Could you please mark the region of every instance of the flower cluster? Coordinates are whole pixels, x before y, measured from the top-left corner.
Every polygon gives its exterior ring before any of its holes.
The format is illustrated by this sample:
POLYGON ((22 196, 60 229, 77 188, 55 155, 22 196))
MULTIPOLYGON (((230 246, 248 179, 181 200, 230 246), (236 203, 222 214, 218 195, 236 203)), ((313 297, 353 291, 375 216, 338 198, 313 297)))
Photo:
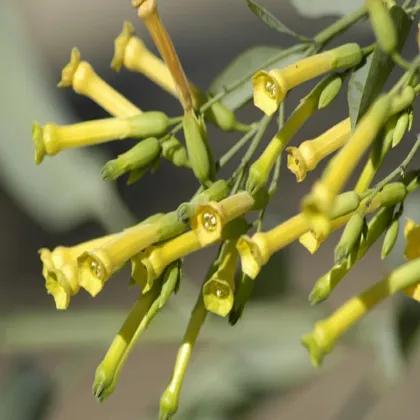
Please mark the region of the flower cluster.
MULTIPOLYGON (((412 105, 420 89, 416 79, 420 64, 418 57, 408 64, 397 52, 404 42, 396 32, 393 17, 397 14, 415 13, 393 4, 386 5, 380 0, 371 0, 351 18, 342 19, 310 40, 289 49, 290 54, 299 52, 301 58, 288 66, 266 70, 268 64, 262 62, 259 70, 228 86, 214 97, 203 92, 187 79, 171 39, 159 15, 156 0, 133 0, 133 5, 150 34, 162 58, 155 56, 135 34, 133 25, 126 22, 116 41, 111 67, 117 71, 123 68, 140 73, 178 99, 182 107, 182 116, 170 117, 159 111, 142 111, 105 82, 81 56, 77 49, 73 49, 70 61, 63 69, 59 87, 70 87, 78 94, 87 96, 110 114, 110 118, 63 126, 51 123, 32 126, 36 163, 70 148, 89 146, 120 139, 139 138, 138 144, 107 163, 101 171, 103 180, 113 180, 126 174, 131 185, 149 170, 155 170, 161 159, 191 170, 200 185, 196 194, 171 212, 155 214, 128 229, 73 246, 39 250, 46 288, 59 310, 67 309, 73 296, 83 289, 95 298, 119 269, 131 264, 131 284, 139 287, 139 297, 96 372, 93 391, 101 402, 113 392, 125 361, 138 338, 168 300, 182 285, 182 259, 205 247, 218 245, 219 250, 206 275, 177 355, 173 375, 161 399, 161 419, 170 419, 177 410, 182 383, 195 342, 208 313, 228 318, 232 326, 239 320, 250 294, 246 292, 274 253, 297 240, 314 254, 332 231, 345 227, 334 253, 334 267, 316 282, 309 300, 313 304, 323 301, 371 246, 384 234, 382 257, 386 257, 395 245, 405 198, 420 185, 420 172, 404 173, 420 145, 419 139, 402 165, 377 184, 372 182, 387 153, 398 145, 410 127, 413 116, 412 105), (404 67, 404 75, 390 91, 379 95, 380 89, 361 98, 357 110, 315 138, 304 141, 297 147, 288 146, 302 126, 315 114, 332 103, 349 77, 376 59, 404 67), (263 231, 264 214, 277 186, 283 151, 288 152, 287 165, 300 183, 324 159, 333 156, 307 196, 302 199, 300 212, 269 231, 263 231), (259 122, 245 124, 238 121, 233 110, 223 105, 223 97, 251 79, 254 105, 265 114, 259 122), (364 48, 354 42, 329 50, 322 50, 329 39, 368 14, 378 42, 364 48), (215 160, 205 128, 209 121, 224 131, 241 132, 242 136, 227 154, 215 160), (286 119, 283 104, 292 88, 323 76, 286 119), (259 156, 250 163, 276 111, 280 113, 278 131, 259 156), (250 141, 240 163, 229 179, 220 179, 219 170, 250 141), (370 154, 354 189, 343 192, 344 186, 370 147, 370 154), (240 265, 242 278, 238 281, 234 275, 240 265), (176 136, 183 131, 183 142, 176 136)), ((380 301, 394 293, 402 292, 420 301, 420 225, 409 219, 405 227, 406 246, 405 255, 409 261, 358 296, 348 301, 330 317, 317 323, 312 333, 301 338, 314 364, 318 365, 340 336, 380 301)))

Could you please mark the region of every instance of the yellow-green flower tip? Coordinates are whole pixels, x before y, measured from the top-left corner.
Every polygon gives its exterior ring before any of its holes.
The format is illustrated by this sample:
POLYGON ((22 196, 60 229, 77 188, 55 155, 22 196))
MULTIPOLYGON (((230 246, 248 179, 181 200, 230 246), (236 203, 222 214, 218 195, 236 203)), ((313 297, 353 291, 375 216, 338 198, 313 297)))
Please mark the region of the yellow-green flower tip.
POLYGON ((252 80, 254 105, 261 110, 267 115, 271 115, 276 112, 281 102, 284 98, 287 92, 284 81, 280 78, 274 76, 270 72, 260 71, 253 76, 252 80))
POLYGON ((306 177, 307 171, 307 167, 304 159, 299 149, 295 147, 289 147, 285 150, 288 154, 287 161, 287 167, 296 177, 297 182, 302 182, 306 177))
POLYGON ((215 314, 223 317, 227 316, 233 307, 234 299, 233 291, 230 285, 224 279, 213 278, 206 282, 203 287, 203 298, 204 304, 207 310, 215 314))
POLYGON ((248 176, 246 184, 246 190, 249 194, 254 195, 262 188, 266 185, 269 176, 270 170, 265 163, 260 160, 256 160, 250 167, 248 176))
POLYGON ((303 345, 308 351, 310 356, 311 362, 315 367, 319 367, 321 365, 323 360, 325 356, 325 353, 318 344, 316 340, 311 334, 307 334, 302 337, 301 341, 303 345))
POLYGON ((259 273, 263 265, 263 259, 261 253, 257 244, 247 235, 242 235, 238 240, 236 246, 241 258, 241 265, 243 273, 247 275, 253 279, 255 279, 259 273))
POLYGON ((60 270, 53 269, 48 271, 46 278, 45 286, 49 295, 51 295, 54 299, 57 310, 66 310, 69 306, 71 294, 71 288, 65 280, 60 270))
POLYGON ((309 297, 308 299, 311 305, 315 305, 318 304, 328 298, 329 295, 331 291, 331 288, 328 282, 325 278, 326 277, 322 277, 322 278, 318 280, 310 293, 309 297))
POLYGON ((198 240, 202 246, 208 245, 217 241, 221 238, 223 230, 224 224, 222 217, 223 212, 220 205, 215 202, 210 202, 210 203, 197 206, 196 211, 191 221, 191 225, 196 235, 198 240))
POLYGON ((97 368, 95 374, 95 379, 92 388, 93 393, 98 402, 102 402, 108 398, 113 392, 115 390, 114 375, 108 375, 106 369, 103 365, 103 362, 97 368))
POLYGON ((60 88, 72 86, 73 82, 73 78, 76 71, 81 61, 80 51, 76 48, 72 48, 70 62, 63 68, 61 81, 56 85, 60 88))
POLYGON ((160 405, 159 420, 170 420, 175 414, 178 409, 178 396, 175 390, 172 390, 172 387, 168 387, 162 395, 160 401, 160 405))
POLYGON ((39 165, 43 160, 46 154, 46 151, 43 136, 43 130, 41 126, 36 122, 33 122, 32 127, 32 136, 35 148, 35 152, 34 156, 35 164, 39 165))
POLYGON ((129 22, 125 21, 123 25, 123 29, 119 36, 115 39, 114 44, 114 54, 113 58, 111 62, 111 68, 116 71, 120 71, 124 64, 125 52, 128 43, 135 32, 134 26, 129 22))
POLYGON ((109 161, 105 164, 101 170, 100 174, 102 179, 105 181, 114 180, 121 176, 125 173, 126 169, 122 163, 117 159, 112 159, 114 160, 109 161))
POLYGON ((99 250, 85 252, 78 257, 77 261, 79 273, 79 285, 83 288, 94 298, 102 289, 105 283, 109 278, 112 273, 107 255, 99 250))

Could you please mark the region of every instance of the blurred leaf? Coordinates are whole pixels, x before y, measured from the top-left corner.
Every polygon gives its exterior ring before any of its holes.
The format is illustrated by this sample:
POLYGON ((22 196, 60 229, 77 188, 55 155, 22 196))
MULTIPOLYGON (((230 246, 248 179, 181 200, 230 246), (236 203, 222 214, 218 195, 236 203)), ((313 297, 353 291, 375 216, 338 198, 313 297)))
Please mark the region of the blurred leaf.
POLYGON ((45 419, 53 394, 54 385, 50 379, 31 361, 21 360, 14 363, 7 373, 3 381, 0 391, 0 420, 41 420, 45 419))
MULTIPOLYGON (((215 95, 224 89, 228 85, 245 76, 249 73, 258 71, 263 63, 271 59, 275 59, 275 57, 282 53, 283 49, 270 46, 256 46, 247 50, 235 58, 214 80, 211 84, 209 90, 211 94, 215 95)), ((247 103, 253 96, 252 84, 251 79, 229 93, 222 98, 221 102, 230 109, 235 110, 247 103)), ((276 61, 264 70, 269 70, 273 68, 280 68, 292 63, 302 57, 302 53, 293 53, 285 57, 276 61)))
MULTIPOLYGON (((391 57, 377 47, 355 71, 351 74, 348 89, 348 97, 349 113, 351 120, 352 130, 358 121, 381 92, 394 67, 394 62, 391 57)), ((398 45, 398 51, 400 51, 405 42, 410 31, 412 21, 400 6, 394 6, 389 10, 399 36, 398 45)))
POLYGON ((290 0, 290 3, 297 9, 298 13, 304 17, 311 18, 317 18, 334 15, 344 16, 354 11, 363 6, 364 2, 363 0, 290 0))
POLYGON ((48 121, 64 124, 71 122, 73 115, 62 101, 51 77, 44 70, 22 20, 16 2, 8 1, 3 5, 0 15, 0 47, 3 61, 8 64, 0 72, 0 104, 2 111, 0 115, 0 124, 2 131, 2 140, 0 144, 0 182, 15 201, 33 220, 51 232, 60 232, 72 229, 76 226, 87 221, 98 221, 106 230, 115 231, 134 223, 132 216, 119 197, 114 184, 102 182, 98 173, 107 159, 96 150, 92 154, 87 150, 70 150, 52 158, 47 158, 41 166, 36 166, 33 159, 34 149, 31 138, 31 128, 32 120, 37 120, 42 124, 48 121))
POLYGON ((247 0, 248 6, 255 15, 265 24, 270 28, 275 30, 279 32, 288 34, 300 40, 306 42, 311 40, 304 36, 298 34, 294 31, 289 28, 283 23, 279 20, 269 11, 252 0, 247 0))

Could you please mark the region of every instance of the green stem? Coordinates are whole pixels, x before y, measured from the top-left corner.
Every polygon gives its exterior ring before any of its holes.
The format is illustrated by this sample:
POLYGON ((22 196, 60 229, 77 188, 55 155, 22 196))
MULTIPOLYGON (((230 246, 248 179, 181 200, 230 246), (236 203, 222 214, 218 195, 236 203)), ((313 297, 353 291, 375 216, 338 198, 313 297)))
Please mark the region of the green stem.
POLYGON ((250 130, 240 139, 236 142, 234 146, 227 151, 219 160, 219 161, 216 166, 218 170, 226 165, 236 154, 250 139, 254 136, 258 129, 259 124, 254 124, 251 130, 250 130))
POLYGON ((367 14, 367 8, 364 6, 354 12, 340 19, 333 24, 316 35, 314 39, 316 43, 320 45, 324 45, 334 37, 343 32, 351 26, 360 20, 364 18, 367 14))
POLYGON ((236 193, 239 189, 243 180, 246 168, 249 162, 259 145, 271 121, 273 116, 265 115, 260 122, 259 126, 254 138, 247 151, 243 157, 240 164, 233 174, 232 179, 234 181, 234 185, 232 189, 231 194, 236 193))
POLYGON ((394 62, 402 68, 406 70, 410 70, 411 64, 411 63, 403 58, 398 52, 394 52, 391 56, 394 62))
POLYGON ((386 177, 375 186, 365 207, 364 212, 366 212, 377 193, 383 189, 385 185, 389 183, 400 174, 404 175, 407 168, 416 154, 420 147, 420 137, 418 135, 417 140, 412 148, 406 157, 400 165, 386 177))

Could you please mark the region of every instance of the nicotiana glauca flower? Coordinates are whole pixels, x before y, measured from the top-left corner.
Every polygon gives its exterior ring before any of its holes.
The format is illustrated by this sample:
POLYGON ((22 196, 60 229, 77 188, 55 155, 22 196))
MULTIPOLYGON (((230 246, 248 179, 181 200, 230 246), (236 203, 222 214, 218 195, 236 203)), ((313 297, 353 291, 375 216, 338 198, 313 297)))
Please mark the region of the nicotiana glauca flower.
POLYGON ((326 88, 328 88, 331 80, 336 76, 332 75, 325 78, 314 87, 309 94, 302 99, 300 103, 270 142, 261 155, 250 167, 246 187, 247 191, 254 194, 266 184, 277 159, 286 147, 289 142, 297 132, 305 123, 319 108, 319 103, 320 97, 326 88))
POLYGON ((203 299, 206 309, 211 312, 223 317, 227 316, 233 307, 235 288, 235 273, 238 257, 238 253, 236 247, 236 241, 231 240, 225 242, 222 246, 220 254, 218 258, 218 267, 214 274, 203 284, 203 299))
POLYGON ((330 214, 335 199, 347 180, 367 148, 371 145, 388 118, 411 104, 415 97, 414 90, 408 86, 398 95, 384 95, 377 100, 370 108, 360 121, 351 137, 347 142, 331 161, 325 170, 320 180, 315 182, 311 194, 302 201, 302 209, 309 221, 313 230, 327 236, 330 229, 330 214))
POLYGON ((306 177, 307 173, 314 170, 321 160, 333 153, 343 146, 350 136, 351 128, 350 118, 347 118, 334 126, 316 138, 302 142, 298 147, 289 147, 285 150, 288 152, 287 163, 288 169, 296 176, 297 182, 302 182, 306 177))
POLYGON ((403 290, 420 282, 420 259, 417 258, 397 268, 383 280, 373 285, 360 295, 348 301, 342 306, 332 315, 324 320, 317 322, 311 335, 305 335, 302 339, 302 343, 308 350, 310 354, 312 362, 315 366, 319 366, 325 355, 331 352, 337 340, 352 326, 361 318, 369 312, 373 307, 386 298, 399 291, 403 290))
POLYGON ((33 123, 32 134, 35 147, 35 164, 41 163, 45 155, 53 156, 63 150, 100 144, 106 142, 118 139, 125 139, 131 137, 139 137, 158 136, 166 133, 169 127, 170 121, 168 117, 162 112, 153 111, 151 112, 146 112, 136 116, 125 118, 109 118, 61 126, 51 123, 41 127, 35 122, 33 123))
POLYGON ((202 204, 197 207, 191 222, 191 226, 201 245, 205 246, 218 241, 222 238, 224 227, 231 221, 249 211, 253 208, 255 201, 249 193, 245 192, 241 192, 230 196, 219 202, 211 202, 207 204, 202 204))
POLYGON ((80 286, 86 290, 94 297, 101 291, 105 284, 114 273, 134 256, 150 246, 158 242, 178 235, 186 230, 186 225, 177 222, 176 213, 172 212, 165 215, 152 222, 141 223, 122 232, 101 246, 85 252, 78 257, 79 277, 80 286))
POLYGON ((62 78, 57 87, 72 87, 75 92, 81 95, 87 96, 112 115, 123 118, 140 114, 142 111, 108 84, 101 78, 97 74, 89 63, 85 61, 81 61, 80 53, 78 49, 74 48, 71 53, 71 57, 70 61, 64 68, 62 72, 62 78))
POLYGON ((359 45, 354 43, 350 43, 318 54, 301 60, 283 69, 276 69, 268 72, 262 71, 257 72, 252 79, 254 94, 254 105, 268 115, 272 115, 276 111, 288 92, 295 87, 307 81, 334 70, 341 70, 353 67, 360 63, 363 57, 363 53, 359 45))
POLYGON ((78 293, 80 289, 77 272, 77 257, 85 251, 102 244, 111 239, 115 235, 109 235, 78 244, 71 247, 65 247, 61 246, 57 247, 51 251, 45 247, 39 250, 40 258, 43 264, 42 272, 45 279, 45 284, 48 294, 53 296, 57 310, 63 310, 67 309, 71 297, 78 293))

